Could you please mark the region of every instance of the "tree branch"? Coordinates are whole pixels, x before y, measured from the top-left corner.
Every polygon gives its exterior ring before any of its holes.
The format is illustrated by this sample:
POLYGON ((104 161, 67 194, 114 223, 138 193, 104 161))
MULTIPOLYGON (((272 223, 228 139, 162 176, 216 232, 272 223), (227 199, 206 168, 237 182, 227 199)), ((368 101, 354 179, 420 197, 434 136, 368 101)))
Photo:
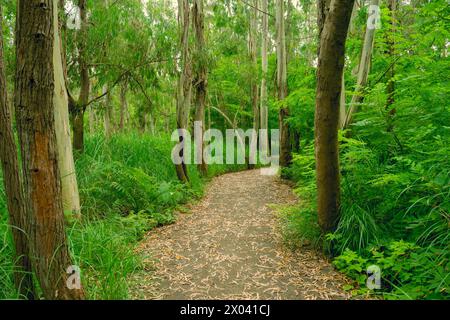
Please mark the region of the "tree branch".
POLYGON ((262 10, 257 7, 256 7, 249 3, 243 0, 240 1, 242 2, 246 5, 252 8, 257 10, 258 11, 271 17, 274 18, 274 16, 268 12, 266 12, 262 10))

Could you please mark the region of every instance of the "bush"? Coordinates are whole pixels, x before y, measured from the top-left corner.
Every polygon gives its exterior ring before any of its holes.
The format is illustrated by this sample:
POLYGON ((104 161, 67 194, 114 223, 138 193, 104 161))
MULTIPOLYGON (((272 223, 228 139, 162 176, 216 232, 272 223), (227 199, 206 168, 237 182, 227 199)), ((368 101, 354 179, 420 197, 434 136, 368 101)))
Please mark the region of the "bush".
MULTIPOLYGON (((401 57, 396 65, 395 88, 395 102, 387 107, 386 82, 382 76, 390 63, 382 51, 375 50, 369 84, 359 111, 349 129, 340 133, 341 197, 341 217, 335 232, 324 236, 323 246, 335 259, 335 266, 354 279, 361 289, 365 284, 367 267, 374 264, 381 268, 384 283, 381 293, 385 298, 447 299, 449 287, 450 221, 450 151, 449 136, 450 110, 448 106, 449 78, 441 72, 449 68, 449 60, 437 51, 430 50, 430 43, 445 43, 448 33, 447 23, 439 18, 440 12, 449 11, 445 1, 436 1, 422 5, 418 17, 408 31, 395 34, 404 47, 416 44, 411 52, 401 57)), ((316 196, 314 152, 311 129, 313 121, 314 103, 309 92, 314 80, 309 80, 309 85, 301 82, 302 88, 292 91, 288 99, 293 110, 304 110, 300 113, 293 113, 291 122, 299 125, 303 139, 299 154, 295 156, 292 167, 286 170, 286 175, 297 183, 297 192, 301 199, 300 205, 285 221, 285 229, 290 238, 301 243, 306 231, 316 227, 316 196)), ((308 72, 299 67, 296 75, 291 75, 292 79, 306 79, 308 72)), ((383 47, 383 30, 377 33, 376 45, 383 47)), ((360 52, 353 39, 349 39, 350 52, 360 52)), ((350 75, 346 75, 346 80, 354 81, 350 75)))
POLYGON ((450 266, 449 259, 449 252, 441 249, 433 248, 422 248, 412 243, 403 241, 392 241, 388 245, 373 247, 360 254, 354 251, 347 249, 339 256, 333 262, 338 269, 353 279, 355 279, 355 287, 354 294, 361 294, 369 292, 366 286, 368 266, 378 266, 381 273, 381 281, 382 287, 380 293, 384 298, 391 299, 447 299, 450 297, 448 289, 450 284, 449 270, 450 266))

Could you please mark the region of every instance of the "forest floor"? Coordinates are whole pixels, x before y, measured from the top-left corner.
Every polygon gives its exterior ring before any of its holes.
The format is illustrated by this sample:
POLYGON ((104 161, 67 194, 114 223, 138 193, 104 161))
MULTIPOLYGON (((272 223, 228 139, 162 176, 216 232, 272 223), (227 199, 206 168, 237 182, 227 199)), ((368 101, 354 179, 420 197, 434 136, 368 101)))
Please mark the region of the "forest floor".
POLYGON ((350 296, 340 288, 347 282, 344 276, 334 270, 330 263, 316 251, 306 248, 293 251, 283 245, 279 220, 276 213, 280 206, 295 204, 298 200, 290 187, 277 177, 261 175, 259 169, 217 176, 209 185, 205 197, 199 202, 191 206, 188 214, 180 213, 175 224, 153 230, 147 235, 138 248, 139 253, 145 256, 145 270, 136 274, 131 290, 132 297, 138 299, 320 299, 346 299, 350 296))

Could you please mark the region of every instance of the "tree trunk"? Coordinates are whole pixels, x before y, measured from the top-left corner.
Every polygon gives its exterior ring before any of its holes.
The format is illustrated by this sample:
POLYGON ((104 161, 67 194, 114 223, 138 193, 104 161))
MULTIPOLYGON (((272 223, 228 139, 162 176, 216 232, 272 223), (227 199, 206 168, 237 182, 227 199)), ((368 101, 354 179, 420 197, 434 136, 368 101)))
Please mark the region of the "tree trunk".
POLYGON ((260 115, 261 119, 260 122, 260 126, 261 130, 265 130, 265 133, 260 135, 260 140, 261 150, 268 155, 268 148, 269 144, 268 133, 268 100, 267 85, 268 63, 268 22, 268 0, 262 0, 262 4, 261 11, 265 13, 261 13, 262 19, 262 46, 261 50, 262 62, 262 75, 261 88, 260 115))
POLYGON ((3 178, 9 215, 9 220, 15 248, 15 254, 14 259, 15 263, 14 278, 16 287, 20 295, 28 299, 34 299, 35 295, 33 283, 31 262, 29 255, 30 251, 27 239, 27 222, 30 219, 23 202, 23 195, 22 182, 20 178, 17 149, 12 126, 12 119, 7 96, 6 78, 3 60, 3 52, 2 7, 0 4, 0 141, 0 159, 2 166, 3 178))
MULTIPOLYGON (((253 116, 253 127, 255 134, 252 139, 258 141, 258 135, 257 133, 260 127, 260 109, 258 103, 259 103, 258 99, 259 91, 257 79, 257 75, 256 75, 258 66, 257 59, 257 38, 258 40, 257 32, 258 6, 258 0, 253 0, 252 4, 253 8, 250 11, 249 31, 248 44, 249 56, 250 62, 252 66, 252 71, 256 74, 251 77, 250 84, 250 96, 252 108, 253 116)), ((249 169, 253 169, 254 165, 248 164, 249 169)))
POLYGON ((84 152, 84 117, 85 111, 83 108, 77 107, 77 111, 73 114, 72 115, 73 139, 73 148, 80 154, 84 152))
POLYGON ((34 269, 45 299, 83 299, 83 292, 81 288, 71 290, 67 285, 68 276, 66 271, 72 264, 68 249, 64 227, 64 217, 56 136, 54 104, 53 105, 55 81, 53 66, 54 32, 54 13, 57 8, 57 0, 33 0, 32 6, 29 1, 19 0, 18 5, 16 39, 17 66, 16 73, 15 104, 17 112, 17 121, 22 159, 22 168, 24 179, 24 203, 31 217, 25 230, 29 230, 29 239, 32 253, 31 257, 34 269))
MULTIPOLYGON (((357 82, 356 84, 355 93, 352 98, 350 105, 344 124, 345 128, 349 126, 355 113, 359 112, 359 107, 362 102, 364 97, 363 93, 365 88, 367 84, 371 63, 372 54, 374 46, 375 32, 375 26, 368 27, 369 23, 366 28, 363 46, 358 70, 357 82)), ((379 6, 379 0, 371 0, 370 5, 373 6, 379 6)), ((369 12, 369 16, 373 13, 369 12)))
POLYGON ((343 70, 341 86, 341 91, 339 107, 339 129, 343 130, 345 128, 345 124, 347 115, 346 106, 345 79, 345 74, 344 70, 345 68, 344 66, 343 70))
POLYGON ((359 5, 358 4, 359 0, 355 0, 350 21, 349 29, 348 33, 350 37, 351 36, 354 35, 357 30, 356 25, 354 22, 357 17, 358 9, 359 5))
POLYGON ((286 33, 286 58, 287 64, 288 66, 294 54, 293 37, 293 33, 294 29, 292 15, 294 8, 292 1, 293 0, 287 0, 287 15, 285 31, 286 33))
POLYGON ((207 92, 207 79, 208 75, 207 68, 207 64, 208 58, 205 53, 206 53, 204 32, 204 17, 203 0, 194 0, 193 9, 193 25, 195 30, 196 42, 196 49, 197 61, 195 81, 195 98, 196 104, 195 121, 201 125, 200 133, 196 142, 197 146, 197 158, 199 162, 198 169, 202 176, 207 176, 207 165, 203 156, 204 144, 203 137, 205 130, 205 111, 207 92))
MULTIPOLYGON (((253 0, 253 8, 250 13, 249 38, 249 55, 253 70, 255 72, 255 76, 251 80, 251 100, 253 116, 253 130, 258 131, 260 127, 260 117, 259 94, 259 88, 256 75, 258 66, 257 55, 258 57, 258 25, 257 21, 259 16, 258 8, 259 10, 259 0, 253 0)), ((256 138, 258 140, 258 134, 256 138)))
POLYGON ((330 8, 331 0, 317 0, 317 14, 318 34, 318 56, 320 56, 320 51, 321 47, 320 43, 323 30, 327 14, 328 14, 330 8))
MULTIPOLYGON (((178 7, 179 13, 178 18, 180 39, 181 55, 181 71, 179 75, 177 91, 177 129, 179 130, 186 129, 188 126, 191 100, 192 90, 192 69, 189 51, 189 29, 190 15, 189 0, 178 0, 178 7)), ((186 164, 183 160, 182 163, 176 166, 177 177, 183 182, 188 182, 189 180, 186 164)), ((182 144, 183 138, 180 130, 179 140, 182 144)), ((182 159, 184 156, 183 150, 180 155, 182 159)))
POLYGON ((78 59, 80 74, 80 92, 79 97, 72 115, 73 122, 74 138, 73 145, 74 149, 80 153, 84 153, 84 116, 87 105, 89 101, 90 85, 89 74, 89 70, 87 62, 87 30, 88 26, 87 17, 87 5, 86 0, 79 0, 78 4, 80 12, 81 28, 79 32, 78 51, 79 52, 78 59))
POLYGON ((62 192, 64 210, 79 218, 81 214, 81 210, 79 194, 73 154, 68 105, 68 98, 65 79, 64 72, 61 36, 59 29, 58 10, 54 10, 54 43, 53 58, 55 85, 54 95, 55 123, 56 135, 58 147, 60 176, 61 176, 62 192))
POLYGON ((95 130, 95 112, 92 105, 88 107, 89 121, 89 132, 91 135, 94 134, 95 130))
POLYGON ((105 84, 103 87, 103 91, 104 95, 106 92, 106 95, 104 99, 104 123, 105 135, 108 140, 111 136, 112 132, 112 111, 111 98, 111 94, 108 89, 108 86, 105 84))
POLYGON ((337 225, 339 218, 340 192, 339 154, 338 141, 339 103, 342 86, 342 74, 345 56, 345 45, 350 18, 353 6, 355 0, 332 0, 329 12, 325 20, 321 34, 317 76, 317 88, 315 122, 315 142, 317 185, 317 193, 319 225, 324 233, 332 232, 337 225))
MULTIPOLYGON (((341 91, 339 103, 339 129, 343 129, 344 127, 346 117, 347 113, 346 108, 346 104, 345 81, 345 61, 344 63, 344 67, 342 71, 342 76, 341 91)), ((318 18, 319 40, 318 53, 320 56, 320 41, 326 17, 330 9, 331 0, 318 0, 318 18)), ((353 11, 355 9, 352 9, 352 13, 353 11)))
MULTIPOLYGON (((286 48, 286 42, 284 18, 284 0, 276 0, 276 13, 277 35, 277 95, 279 101, 283 101, 287 96, 288 91, 287 84, 287 71, 286 48)), ((286 121, 289 116, 289 111, 288 106, 283 105, 280 109, 279 114, 280 140, 280 166, 285 167, 289 166, 292 160, 291 149, 290 130, 287 122, 286 121)))
POLYGON ((125 127, 127 120, 128 106, 126 94, 127 94, 127 85, 128 87, 127 81, 123 81, 120 87, 120 122, 119 127, 121 131, 123 131, 125 127))
MULTIPOLYGON (((388 34, 388 42, 387 40, 389 58, 392 60, 395 58, 395 37, 396 25, 395 21, 396 17, 395 18, 397 4, 397 0, 388 0, 388 7, 390 18, 389 24, 390 24, 391 33, 390 37, 388 34)), ((395 78, 395 65, 392 65, 390 69, 388 82, 387 87, 387 109, 394 103, 395 85, 394 76, 395 78)))

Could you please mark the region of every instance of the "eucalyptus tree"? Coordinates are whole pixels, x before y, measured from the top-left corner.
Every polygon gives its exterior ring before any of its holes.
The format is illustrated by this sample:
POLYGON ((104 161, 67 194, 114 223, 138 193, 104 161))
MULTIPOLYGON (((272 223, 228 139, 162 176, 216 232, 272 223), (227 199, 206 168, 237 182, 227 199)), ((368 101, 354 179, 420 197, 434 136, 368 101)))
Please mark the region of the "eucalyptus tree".
MULTIPOLYGON (((76 151, 82 153, 84 149, 85 123, 85 113, 88 107, 91 108, 93 104, 102 98, 106 99, 115 86, 121 84, 132 67, 128 68, 128 64, 119 59, 124 54, 132 55, 132 51, 117 45, 118 39, 126 35, 134 34, 129 30, 132 26, 132 20, 139 22, 139 13, 143 16, 142 3, 130 0, 112 3, 108 0, 96 2, 89 2, 85 0, 78 0, 71 9, 79 12, 80 27, 67 30, 66 35, 67 76, 69 105, 73 132, 73 146, 76 151), (100 88, 94 88, 92 84, 96 84, 100 88), (93 95, 100 89, 102 93, 93 95), (74 96, 78 91, 78 97, 74 96)), ((106 119, 107 135, 111 135, 112 125, 112 105, 104 101, 106 119)))
POLYGON ((196 42, 195 62, 194 90, 195 88, 195 104, 196 108, 195 113, 195 120, 198 125, 200 125, 200 134, 197 135, 198 138, 196 142, 197 146, 196 153, 197 151, 197 159, 199 163, 198 167, 199 171, 203 176, 207 176, 207 165, 204 156, 204 151, 203 153, 204 145, 203 137, 205 130, 205 108, 207 99, 208 69, 207 71, 208 57, 205 39, 205 25, 204 0, 194 0, 192 8, 192 17, 196 42))
POLYGON ((129 121, 129 114, 127 97, 128 83, 128 82, 129 81, 125 80, 121 82, 120 89, 120 117, 119 128, 122 132, 124 130, 125 126, 129 121))
MULTIPOLYGON (((54 79, 54 94, 55 126, 58 151, 59 156, 58 161, 61 179, 62 191, 64 210, 72 214, 78 218, 81 213, 81 209, 79 193, 74 161, 71 130, 69 118, 69 106, 68 93, 66 83, 62 49, 63 47, 60 29, 60 22, 64 22, 58 19, 55 23, 54 38, 53 63, 54 79)), ((58 12, 63 8, 59 8, 58 12)))
MULTIPOLYGON (((224 114, 240 127, 253 127, 255 118, 254 108, 251 91, 252 82, 257 83, 260 79, 258 70, 249 57, 249 35, 250 15, 253 8, 250 2, 232 1, 216 2, 211 6, 214 14, 210 16, 211 22, 210 39, 208 47, 211 52, 209 91, 209 96, 212 104, 222 112, 211 107, 211 121, 217 128, 227 128, 229 124, 223 114, 224 114)), ((256 46, 259 39, 255 39, 256 46)))
POLYGON ((81 24, 77 37, 77 52, 78 54, 77 59, 80 81, 80 89, 77 101, 68 90, 69 105, 69 109, 71 116, 73 135, 73 146, 76 151, 83 153, 84 151, 84 117, 86 109, 88 105, 90 94, 90 82, 87 47, 88 41, 87 39, 88 35, 88 15, 87 0, 78 0, 78 6, 81 24))
POLYGON ((289 110, 285 100, 288 94, 287 77, 287 61, 286 42, 285 19, 285 5, 284 0, 277 0, 276 3, 277 49, 277 97, 281 104, 279 114, 280 144, 280 165, 283 167, 288 167, 292 160, 291 148, 290 129, 287 120, 289 116, 289 110))
POLYGON ((262 150, 268 150, 269 141, 268 140, 268 119, 269 115, 268 100, 267 77, 268 77, 268 51, 269 33, 268 4, 268 0, 262 0, 261 10, 262 22, 261 29, 262 35, 261 56, 262 78, 261 83, 260 114, 260 127, 262 131, 260 144, 262 145, 262 150))
POLYGON ((26 298, 31 299, 35 297, 30 256, 30 252, 27 234, 27 223, 29 216, 23 203, 24 199, 23 188, 20 172, 17 148, 12 125, 12 116, 8 100, 7 85, 3 54, 3 12, 1 4, 0 7, 0 135, 1 139, 0 148, 0 158, 9 216, 9 220, 14 243, 14 259, 15 263, 14 278, 16 287, 21 295, 26 298))
POLYGON ((58 152, 56 134, 54 104, 54 92, 55 84, 54 61, 55 39, 59 38, 58 29, 58 0, 46 0, 36 1, 37 5, 30 5, 29 1, 19 0, 17 10, 16 49, 17 61, 15 91, 15 102, 19 140, 21 147, 25 210, 30 213, 24 229, 28 232, 32 265, 44 297, 48 299, 80 299, 84 296, 82 288, 71 290, 67 284, 68 275, 65 270, 72 265, 65 234, 63 202, 61 190, 61 177, 58 164, 58 152))
POLYGON ((355 93, 352 98, 349 109, 346 114, 345 121, 342 127, 348 127, 352 120, 353 114, 357 112, 361 103, 363 100, 363 92, 367 84, 371 64, 372 54, 374 46, 376 26, 379 12, 378 13, 380 1, 378 0, 371 0, 369 10, 376 10, 369 13, 364 39, 358 70, 357 81, 355 89, 355 93))
MULTIPOLYGON (((180 143, 184 143, 185 138, 182 131, 187 129, 189 122, 189 116, 191 104, 192 90, 192 64, 190 51, 189 40, 191 15, 190 10, 189 0, 178 0, 178 20, 179 26, 180 60, 179 64, 180 68, 179 77, 177 87, 177 126, 180 143)), ((181 163, 176 165, 176 170, 179 181, 188 182, 189 180, 187 168, 184 157, 185 156, 183 148, 180 152, 181 163)))
MULTIPOLYGON (((387 52, 389 57, 392 62, 388 72, 389 79, 387 83, 386 91, 387 95, 386 108, 389 109, 395 100, 395 61, 394 63, 395 55, 395 50, 396 18, 396 13, 398 4, 398 0, 387 0, 387 4, 389 15, 389 24, 390 32, 387 33, 387 52)), ((389 111, 395 114, 395 108, 389 111)))
MULTIPOLYGON (((253 72, 257 75, 258 59, 258 49, 258 28, 259 6, 259 0, 253 0, 249 15, 250 17, 249 21, 248 44, 249 57, 253 72)), ((251 77, 250 82, 250 91, 251 101, 253 116, 253 128, 256 132, 260 127, 260 109, 258 104, 259 100, 258 96, 259 94, 258 77, 251 77)), ((258 139, 257 135, 254 139, 258 139)))
POLYGON ((328 13, 323 4, 318 7, 324 9, 318 16, 324 18, 318 20, 323 22, 323 29, 319 32, 321 36, 320 41, 317 77, 316 110, 315 115, 315 144, 317 191, 317 202, 319 225, 324 233, 331 232, 336 228, 339 219, 340 191, 339 153, 338 140, 339 108, 339 103, 342 86, 342 74, 345 58, 345 44, 354 0, 347 0, 343 1, 331 0, 328 13))

